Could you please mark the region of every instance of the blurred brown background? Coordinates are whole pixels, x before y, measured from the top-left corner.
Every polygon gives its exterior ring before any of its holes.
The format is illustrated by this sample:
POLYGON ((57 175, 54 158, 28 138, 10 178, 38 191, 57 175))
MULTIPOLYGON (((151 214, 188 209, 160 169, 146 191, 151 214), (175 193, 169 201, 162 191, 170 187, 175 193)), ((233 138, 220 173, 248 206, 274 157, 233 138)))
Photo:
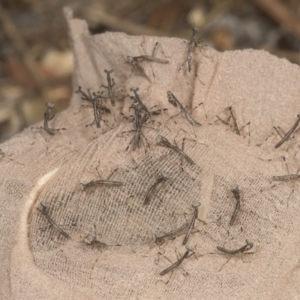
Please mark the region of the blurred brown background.
POLYGON ((75 17, 82 18, 86 20, 92 33, 99 33, 107 31, 122 31, 134 35, 148 35, 171 36, 189 39, 191 35, 191 28, 196 27, 200 29, 203 42, 221 51, 247 48, 264 49, 280 57, 284 57, 294 63, 300 64, 300 0, 159 0, 45 0, 41 1, 35 0, 2 0, 0 6, 0 143, 29 125, 42 120, 45 109, 45 102, 51 102, 55 104, 54 112, 58 112, 68 107, 73 92, 71 84, 71 78, 73 70, 73 60, 72 53, 69 47, 67 28, 62 13, 63 6, 68 5, 74 10, 75 17))

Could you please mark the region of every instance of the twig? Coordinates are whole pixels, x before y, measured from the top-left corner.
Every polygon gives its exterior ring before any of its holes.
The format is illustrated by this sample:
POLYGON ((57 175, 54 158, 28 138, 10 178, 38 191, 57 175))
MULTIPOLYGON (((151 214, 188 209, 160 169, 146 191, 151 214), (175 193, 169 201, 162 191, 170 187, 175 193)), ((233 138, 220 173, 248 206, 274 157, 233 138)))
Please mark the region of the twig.
POLYGON ((35 61, 33 56, 19 33, 19 31, 11 20, 7 12, 3 8, 0 3, 0 22, 2 25, 2 29, 10 40, 11 40, 15 48, 22 57, 25 64, 32 76, 44 98, 47 99, 46 87, 44 81, 43 81, 36 62, 35 61))
POLYGON ((103 5, 96 2, 92 5, 87 5, 83 10, 84 19, 88 19, 90 26, 94 27, 97 25, 102 24, 117 31, 120 31, 136 35, 162 36, 167 36, 169 32, 165 32, 157 30, 153 30, 139 24, 136 24, 124 19, 120 19, 120 16, 115 16, 109 13, 103 9, 103 5))
POLYGON ((277 0, 251 0, 251 2, 258 6, 261 9, 281 25, 282 25, 289 29, 296 35, 300 38, 300 22, 298 16, 284 4, 284 2, 277 0))

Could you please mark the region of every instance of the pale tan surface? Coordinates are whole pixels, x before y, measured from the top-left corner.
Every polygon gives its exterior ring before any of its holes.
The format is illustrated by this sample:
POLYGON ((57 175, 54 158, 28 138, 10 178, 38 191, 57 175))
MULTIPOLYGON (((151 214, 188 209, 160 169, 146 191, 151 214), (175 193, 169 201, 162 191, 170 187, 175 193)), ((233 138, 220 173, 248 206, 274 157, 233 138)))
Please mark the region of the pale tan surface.
POLYGON ((160 41, 164 53, 170 61, 169 65, 151 64, 155 74, 155 82, 149 64, 143 65, 150 81, 135 71, 129 76, 132 68, 124 64, 126 55, 140 55, 143 37, 133 37, 120 33, 108 33, 97 36, 90 36, 84 21, 73 19, 70 11, 66 11, 76 58, 75 89, 78 83, 84 87, 97 89, 106 79, 103 69, 113 69, 115 81, 127 94, 131 86, 138 86, 144 103, 149 107, 155 105, 169 110, 154 118, 156 122, 143 130, 151 148, 125 151, 134 134, 121 132, 132 129, 133 125, 120 117, 121 110, 127 115, 131 99, 120 100, 114 112, 114 129, 85 127, 93 120, 92 108, 83 104, 78 95, 74 95, 70 108, 53 119, 51 126, 68 128, 52 137, 40 130, 28 129, 0 146, 5 154, 0 161, 0 196, 1 210, 0 217, 1 299, 290 299, 299 297, 299 266, 299 182, 274 182, 271 176, 287 174, 284 156, 291 174, 298 170, 299 133, 276 150, 273 146, 281 139, 275 133, 266 141, 274 126, 279 126, 286 132, 292 127, 299 112, 300 87, 299 83, 300 67, 260 51, 239 51, 220 53, 208 48, 196 51, 193 72, 187 74, 186 66, 178 73, 186 52, 186 45, 181 39, 145 37, 144 47, 150 54, 156 41, 160 41), (195 255, 188 258, 175 272, 166 286, 161 280, 168 281, 169 274, 162 277, 158 274, 170 265, 169 261, 157 252, 164 253, 173 263, 177 260, 175 249, 183 256, 182 236, 170 241, 159 247, 151 242, 151 236, 175 229, 191 218, 191 203, 202 202, 199 213, 200 218, 207 220, 207 226, 197 221, 195 227, 200 231, 191 235, 188 245, 197 246, 195 255), (194 107, 203 100, 208 118, 200 106, 193 113, 193 117, 203 123, 201 127, 192 127, 182 115, 169 120, 178 111, 167 103, 166 90, 171 90, 183 104, 194 107), (172 144, 175 138, 179 146, 184 136, 195 140, 185 142, 185 151, 197 165, 192 166, 173 152, 154 144, 158 134, 166 136, 172 144), (246 238, 254 242, 253 254, 232 259, 219 271, 228 258, 217 251, 216 245, 234 249, 243 246, 246 238), (79 183, 108 177, 117 168, 112 179, 125 182, 121 188, 96 188, 83 192, 79 188, 79 183), (67 240, 54 230, 36 209, 41 201, 47 203, 53 218, 72 238, 67 240), (163 185, 152 198, 149 206, 143 206, 144 195, 163 170, 171 179, 163 185), (232 105, 239 127, 251 121, 249 137, 249 126, 242 130, 240 136, 233 133, 232 120, 228 126, 217 120, 216 115, 225 120, 229 115, 225 108, 232 105), (237 183, 241 191, 241 208, 234 226, 229 225, 235 202, 229 188, 237 183), (84 236, 95 235, 95 224, 97 238, 108 245, 122 244, 99 250, 83 243, 84 236), (190 274, 186 277, 183 269, 190 274))

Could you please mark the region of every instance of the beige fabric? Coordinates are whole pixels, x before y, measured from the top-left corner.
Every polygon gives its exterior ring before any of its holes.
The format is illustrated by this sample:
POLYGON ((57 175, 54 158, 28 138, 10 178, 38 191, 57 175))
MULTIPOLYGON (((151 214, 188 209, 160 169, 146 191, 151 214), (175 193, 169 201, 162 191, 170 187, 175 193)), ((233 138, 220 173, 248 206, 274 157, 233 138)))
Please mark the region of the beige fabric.
POLYGON ((143 136, 144 146, 136 151, 125 151, 133 136, 133 125, 121 116, 120 111, 129 117, 130 98, 120 99, 109 120, 110 128, 103 124, 100 129, 85 126, 93 121, 92 107, 75 94, 70 108, 53 119, 51 126, 68 128, 51 137, 43 130, 27 129, 1 146, 2 151, 0 180, 1 184, 0 197, 0 252, 1 258, 0 299, 298 299, 300 272, 299 266, 300 220, 299 182, 274 182, 272 176, 285 174, 296 173, 299 166, 299 132, 277 149, 273 147, 281 138, 273 130, 273 126, 280 126, 284 132, 288 131, 297 119, 300 98, 299 67, 262 51, 249 50, 220 53, 205 47, 195 51, 192 73, 187 72, 186 64, 178 71, 185 59, 187 46, 185 42, 176 38, 134 37, 119 33, 107 33, 91 37, 84 21, 73 19, 71 11, 65 10, 75 55, 74 90, 79 84, 85 89, 92 88, 96 91, 101 84, 107 84, 104 69, 113 69, 119 97, 130 93, 128 88, 138 85, 141 98, 148 107, 169 108, 161 116, 153 116, 143 131, 151 147, 147 147, 143 136), (206 224, 196 221, 195 232, 191 236, 187 245, 196 246, 195 254, 188 258, 171 275, 159 276, 160 272, 177 260, 176 249, 179 257, 185 253, 182 235, 159 246, 154 244, 151 237, 177 228, 191 219, 193 211, 191 204, 201 201, 199 216, 206 224), (142 53, 141 42, 149 55, 158 40, 164 52, 158 51, 157 56, 171 60, 169 65, 143 64, 145 74, 123 63, 127 55, 138 55, 142 53), (182 115, 172 118, 179 110, 168 103, 165 93, 169 90, 191 110, 200 102, 206 104, 195 109, 191 115, 203 124, 199 127, 193 126, 182 115), (192 166, 175 152, 155 144, 158 134, 167 137, 170 142, 181 147, 182 139, 186 137, 184 151, 196 163, 192 166), (230 259, 216 250, 217 245, 236 250, 245 244, 245 238, 255 243, 251 255, 243 254, 230 259), (97 187, 82 192, 78 183, 108 178, 112 174, 111 180, 122 181, 123 187, 97 187), (48 205, 50 215, 72 238, 66 239, 54 229, 37 209, 41 201, 48 205), (239 184, 241 196, 241 209, 233 226, 228 226, 236 203, 229 189, 235 184, 239 184), (171 178, 160 186, 152 196, 148 206, 143 205, 146 193, 163 171, 171 178), (231 105, 239 127, 252 122, 241 131, 241 136, 234 133, 232 118, 227 125, 216 117, 226 120, 229 116, 228 105, 231 105), (83 242, 87 236, 94 236, 103 243, 110 246, 99 248, 83 242))

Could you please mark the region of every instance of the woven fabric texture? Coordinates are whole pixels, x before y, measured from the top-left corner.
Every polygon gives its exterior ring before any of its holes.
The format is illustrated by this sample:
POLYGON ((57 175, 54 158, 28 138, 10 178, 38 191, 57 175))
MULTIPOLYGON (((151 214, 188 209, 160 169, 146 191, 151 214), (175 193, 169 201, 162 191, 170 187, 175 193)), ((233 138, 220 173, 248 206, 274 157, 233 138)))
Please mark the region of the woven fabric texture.
MULTIPOLYGON (((109 99, 104 100, 107 109, 98 128, 95 124, 90 126, 95 117, 92 104, 74 93, 70 108, 50 121, 51 128, 67 128, 50 136, 44 129, 28 128, 0 146, 2 152, 0 160, 0 264, 0 299, 278 299, 296 299, 300 294, 299 244, 300 210, 300 182, 295 177, 276 180, 275 176, 297 174, 299 167, 299 131, 295 130, 280 147, 274 148, 298 120, 300 92, 300 67, 261 51, 248 50, 220 53, 208 47, 198 45, 193 52, 191 73, 187 64, 187 42, 180 39, 139 36, 131 36, 121 33, 90 34, 84 21, 73 18, 71 10, 65 9, 66 16, 75 57, 74 91, 81 85, 83 91, 97 92, 102 84, 107 86, 107 73, 103 70, 112 70, 116 105, 112 106, 109 99), (132 87, 139 87, 138 94, 151 113, 141 128, 139 144, 135 140, 137 132, 132 87), (167 65, 153 61, 139 62, 136 68, 126 62, 127 56, 151 55, 157 42, 155 57, 170 61, 167 65), (179 106, 173 106, 168 102, 167 91, 172 92, 193 119, 189 119, 179 106), (82 185, 97 179, 121 183, 113 185, 96 185, 84 189, 82 185), (198 203, 198 214, 185 248, 183 241, 195 215, 198 203), (180 265, 164 275, 159 274, 188 253, 180 265), (247 243, 254 246, 238 253, 224 253, 219 249, 238 250, 247 243), (161 239, 154 239, 186 225, 182 230, 161 239), (238 199, 240 204, 233 218, 238 199)), ((108 91, 102 86, 104 98, 108 91)))

